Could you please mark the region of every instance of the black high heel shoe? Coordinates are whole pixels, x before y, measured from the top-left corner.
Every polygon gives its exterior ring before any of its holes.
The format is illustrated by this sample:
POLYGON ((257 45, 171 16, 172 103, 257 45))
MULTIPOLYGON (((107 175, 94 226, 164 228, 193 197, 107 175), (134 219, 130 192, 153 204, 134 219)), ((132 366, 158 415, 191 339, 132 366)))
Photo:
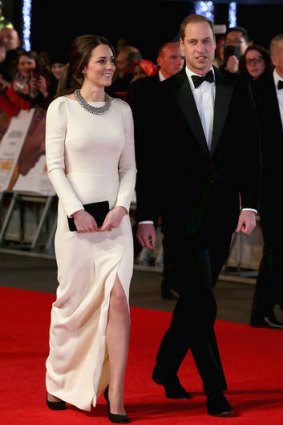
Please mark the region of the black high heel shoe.
POLYGON ((130 421, 127 415, 117 414, 111 413, 110 409, 110 405, 108 392, 109 390, 109 386, 107 386, 104 392, 104 397, 106 401, 108 409, 108 414, 109 420, 113 423, 129 423, 130 421))
POLYGON ((49 409, 54 410, 64 410, 66 409, 66 405, 65 401, 62 400, 58 401, 49 401, 46 394, 46 403, 49 409))

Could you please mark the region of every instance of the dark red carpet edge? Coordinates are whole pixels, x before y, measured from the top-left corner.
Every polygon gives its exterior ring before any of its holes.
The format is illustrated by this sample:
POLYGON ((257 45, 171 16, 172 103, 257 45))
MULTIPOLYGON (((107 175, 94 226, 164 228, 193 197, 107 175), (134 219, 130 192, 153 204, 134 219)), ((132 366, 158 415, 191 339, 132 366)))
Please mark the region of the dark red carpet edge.
MULTIPOLYGON (((190 354, 183 364, 179 374, 183 384, 193 395, 192 399, 185 401, 167 400, 164 396, 163 388, 152 382, 151 373, 157 348, 161 337, 169 322, 171 313, 131 307, 132 323, 131 342, 126 380, 126 401, 127 411, 132 421, 142 425, 150 424, 159 425, 217 425, 225 421, 232 425, 283 425, 283 369, 282 365, 283 341, 283 332, 263 329, 254 329, 246 325, 220 321, 216 322, 216 330, 229 387, 227 394, 236 411, 235 417, 226 419, 210 417, 206 414, 205 401, 199 377, 190 354)), ((51 411, 45 406, 45 362, 48 351, 48 333, 51 304, 55 298, 51 294, 0 287, 1 306, 0 311, 0 424, 5 425, 60 425, 109 424, 106 414, 105 402, 101 397, 96 408, 90 413, 81 412, 74 408, 59 412, 51 411)))

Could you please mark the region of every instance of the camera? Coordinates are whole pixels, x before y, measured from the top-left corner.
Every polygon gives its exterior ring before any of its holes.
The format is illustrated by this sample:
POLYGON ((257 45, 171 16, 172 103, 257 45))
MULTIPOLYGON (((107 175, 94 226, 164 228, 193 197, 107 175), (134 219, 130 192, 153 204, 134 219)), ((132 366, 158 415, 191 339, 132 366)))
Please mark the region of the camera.
POLYGON ((226 63, 229 57, 233 55, 234 56, 236 56, 239 60, 241 56, 240 46, 234 45, 228 45, 224 47, 224 62, 226 63))
POLYGON ((40 75, 36 72, 34 72, 32 76, 33 79, 37 82, 38 82, 40 75))

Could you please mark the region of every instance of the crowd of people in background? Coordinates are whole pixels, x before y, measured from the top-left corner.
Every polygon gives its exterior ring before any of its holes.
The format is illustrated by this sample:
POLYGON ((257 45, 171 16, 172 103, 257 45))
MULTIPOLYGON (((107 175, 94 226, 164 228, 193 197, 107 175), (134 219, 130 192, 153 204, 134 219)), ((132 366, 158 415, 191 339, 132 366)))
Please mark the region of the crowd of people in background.
POLYGON ((0 30, 0 50, 1 54, 0 65, 0 85, 1 109, 5 111, 9 116, 15 116, 21 110, 28 110, 33 107, 37 106, 46 110, 50 102, 54 98, 57 88, 57 84, 61 74, 64 64, 60 62, 51 61, 51 56, 47 56, 47 62, 42 52, 26 51, 21 47, 21 41, 18 33, 15 28, 5 27, 0 30))
MULTIPOLYGON (((64 70, 65 60, 60 59, 47 52, 26 51, 22 48, 19 33, 10 22, 2 21, 0 31, 0 83, 1 109, 6 111, 8 115, 15 116, 20 109, 28 109, 36 105, 45 109, 56 94, 58 82, 64 70)), ((250 40, 247 29, 241 27, 228 28, 226 35, 222 35, 217 41, 214 65, 232 73, 239 73, 253 80, 270 71, 273 67, 269 52, 265 47, 261 46, 250 40)), ((164 67, 163 62, 173 63, 174 57, 170 58, 164 49, 164 45, 178 44, 178 42, 167 40, 159 46, 155 61, 144 56, 141 48, 130 45, 123 38, 123 44, 117 39, 116 48, 116 63, 117 67, 112 85, 107 92, 114 97, 120 97, 130 102, 129 97, 133 82, 143 78, 155 75, 164 67)), ((174 70, 170 70, 162 79, 169 77, 180 70, 180 65, 176 64, 174 70)), ((181 66, 185 62, 181 61, 181 66)))

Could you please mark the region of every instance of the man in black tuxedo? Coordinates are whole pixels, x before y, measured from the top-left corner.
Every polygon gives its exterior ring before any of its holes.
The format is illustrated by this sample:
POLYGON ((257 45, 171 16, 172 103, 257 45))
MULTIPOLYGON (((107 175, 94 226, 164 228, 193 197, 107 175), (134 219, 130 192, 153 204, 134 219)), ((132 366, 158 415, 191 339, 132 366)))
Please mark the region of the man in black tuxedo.
POLYGON ((283 330, 283 323, 276 319, 274 309, 277 304, 283 312, 283 294, 282 271, 283 247, 282 212, 280 207, 278 208, 278 200, 274 198, 274 191, 273 186, 279 183, 282 179, 283 135, 283 33, 274 37, 270 45, 271 58, 275 68, 273 72, 253 82, 252 86, 257 110, 262 160, 261 192, 259 210, 264 243, 263 254, 259 269, 252 306, 250 322, 252 326, 283 330))
POLYGON ((184 53, 186 65, 181 71, 161 84, 155 99, 148 99, 147 109, 143 112, 144 124, 148 129, 143 145, 137 148, 138 166, 136 193, 137 197, 137 215, 139 223, 137 237, 143 247, 154 249, 156 240, 155 224, 158 216, 162 216, 164 237, 167 244, 174 248, 176 274, 178 278, 180 296, 176 303, 171 322, 162 339, 157 355, 152 377, 155 382, 164 386, 167 398, 188 398, 188 394, 179 381, 177 371, 190 348, 204 387, 208 414, 216 416, 231 415, 232 407, 224 395, 227 387, 214 330, 217 309, 213 287, 228 256, 233 232, 251 233, 255 229, 258 196, 259 162, 258 143, 249 91, 239 76, 212 67, 216 45, 212 22, 200 15, 188 15, 180 25, 181 47, 184 53))
MULTIPOLYGON (((178 41, 168 41, 170 42, 165 42, 159 47, 156 61, 159 68, 158 73, 152 76, 138 80, 132 83, 130 89, 130 94, 129 98, 133 113, 135 124, 135 139, 137 148, 143 145, 143 141, 147 136, 144 132, 145 128, 144 123, 143 111, 147 106, 149 99, 153 97, 155 92, 158 88, 160 83, 180 71, 184 64, 183 55, 178 41)), ((177 296, 178 288, 176 288, 176 282, 173 275, 173 271, 171 255, 171 246, 166 247, 163 239, 162 243, 163 247, 163 278, 161 284, 161 297, 164 299, 176 300, 177 296)), ((140 158, 138 154, 136 158, 140 158)))

